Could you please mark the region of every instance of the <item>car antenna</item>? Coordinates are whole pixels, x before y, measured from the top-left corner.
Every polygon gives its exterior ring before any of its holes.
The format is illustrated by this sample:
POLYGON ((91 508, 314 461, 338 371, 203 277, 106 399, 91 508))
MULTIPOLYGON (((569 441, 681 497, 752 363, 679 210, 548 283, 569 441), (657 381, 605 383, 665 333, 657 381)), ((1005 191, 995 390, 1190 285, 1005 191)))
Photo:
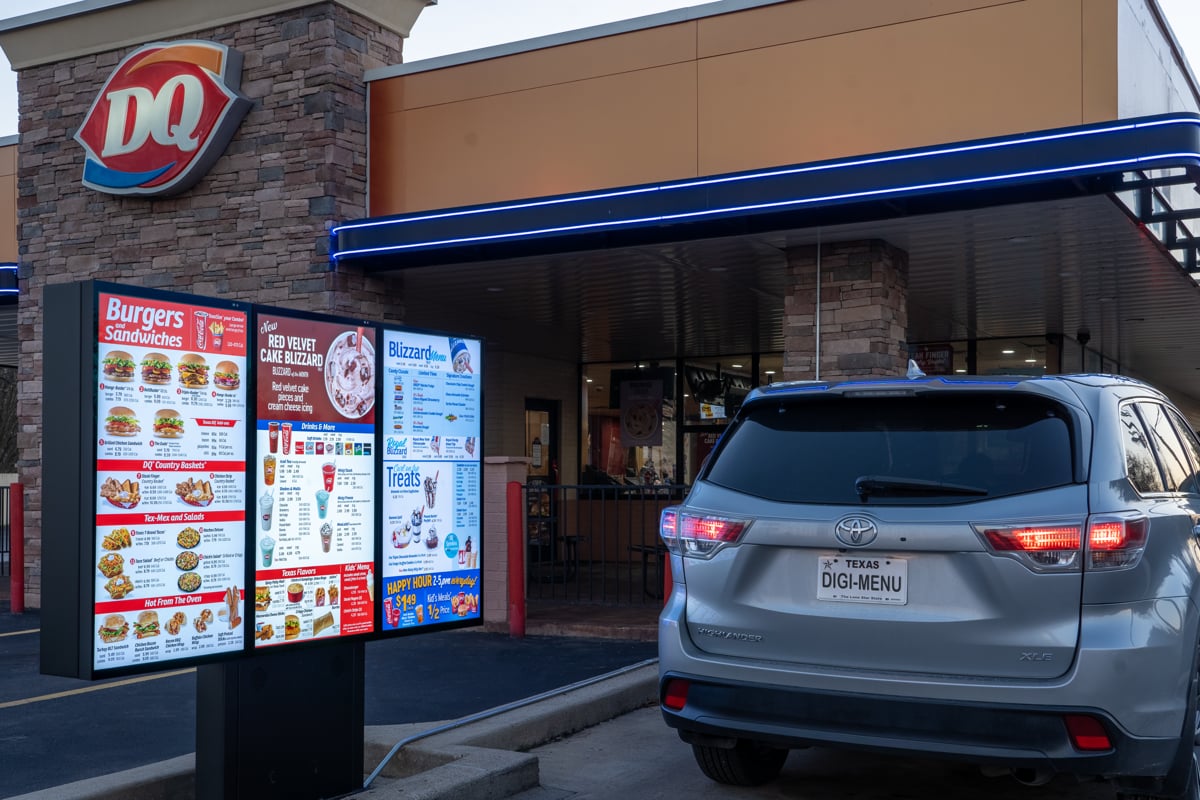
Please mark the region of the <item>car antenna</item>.
POLYGON ((923 372, 914 359, 909 359, 906 377, 911 380, 914 380, 926 377, 926 373, 923 372))

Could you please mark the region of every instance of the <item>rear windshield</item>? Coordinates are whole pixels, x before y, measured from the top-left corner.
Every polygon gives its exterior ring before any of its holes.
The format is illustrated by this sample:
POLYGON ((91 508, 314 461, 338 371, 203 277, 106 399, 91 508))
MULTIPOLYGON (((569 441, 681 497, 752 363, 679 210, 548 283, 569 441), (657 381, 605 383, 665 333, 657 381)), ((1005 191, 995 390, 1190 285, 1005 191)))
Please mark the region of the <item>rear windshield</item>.
POLYGON ((959 503, 1029 492, 1063 485, 1072 482, 1072 446, 1066 412, 1052 401, 1027 394, 941 394, 912 397, 850 398, 831 395, 787 400, 753 407, 727 433, 704 478, 713 483, 748 494, 782 502, 897 504, 959 503))

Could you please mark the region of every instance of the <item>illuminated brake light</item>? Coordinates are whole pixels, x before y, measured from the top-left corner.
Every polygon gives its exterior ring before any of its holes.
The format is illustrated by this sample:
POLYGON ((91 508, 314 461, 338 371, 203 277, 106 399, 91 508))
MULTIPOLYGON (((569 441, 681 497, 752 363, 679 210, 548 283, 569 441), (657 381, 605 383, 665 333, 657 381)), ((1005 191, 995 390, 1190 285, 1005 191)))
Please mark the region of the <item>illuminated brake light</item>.
POLYGON ((1148 518, 1140 517, 1130 519, 1097 517, 1089 521, 1088 529, 1089 569, 1109 569, 1134 566, 1140 560, 1146 541, 1149 524, 1148 518))
POLYGON ((689 686, 689 682, 681 679, 669 679, 664 689, 663 700, 663 705, 667 708, 674 711, 679 711, 683 709, 686 704, 689 686))
POLYGON ((677 526, 678 512, 677 507, 668 507, 661 512, 660 521, 660 537, 670 552, 675 553, 679 552, 679 545, 677 535, 677 526))
POLYGON ((991 549, 996 553, 1016 558, 1037 571, 1074 571, 1080 569, 1083 535, 1083 526, 1075 524, 1063 525, 1035 525, 989 526, 978 529, 991 549))
POLYGON ((983 531, 995 550, 1035 552, 1071 550, 1079 550, 1081 542, 1081 530, 1079 526, 1055 526, 1051 527, 1035 527, 990 529, 983 531))
POLYGON ((1073 745, 1079 751, 1103 751, 1112 749, 1112 744, 1102 723, 1096 718, 1083 715, 1067 715, 1063 718, 1073 745))
POLYGON ((731 542, 736 541, 745 526, 743 522, 717 518, 709 518, 685 517, 682 531, 680 535, 685 538, 724 542, 731 542))
MULTIPOLYGON (((685 556, 705 559, 710 558, 725 546, 737 543, 749 525, 749 521, 710 516, 695 516, 678 513, 673 522, 675 529, 679 552, 685 556)), ((666 521, 664 516, 662 532, 666 533, 666 521)))

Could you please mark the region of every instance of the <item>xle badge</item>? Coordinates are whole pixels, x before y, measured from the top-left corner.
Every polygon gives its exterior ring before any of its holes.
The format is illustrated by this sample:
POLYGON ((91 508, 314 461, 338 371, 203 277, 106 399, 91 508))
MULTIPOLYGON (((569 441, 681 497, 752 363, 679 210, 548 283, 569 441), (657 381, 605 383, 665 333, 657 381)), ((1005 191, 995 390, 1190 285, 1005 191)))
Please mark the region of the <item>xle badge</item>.
POLYGON ((158 196, 178 193, 194 185, 221 155, 252 103, 239 92, 242 56, 224 45, 203 41, 146 44, 125 58, 115 69, 99 93, 75 137, 87 152, 82 183, 93 190, 118 195, 158 196))

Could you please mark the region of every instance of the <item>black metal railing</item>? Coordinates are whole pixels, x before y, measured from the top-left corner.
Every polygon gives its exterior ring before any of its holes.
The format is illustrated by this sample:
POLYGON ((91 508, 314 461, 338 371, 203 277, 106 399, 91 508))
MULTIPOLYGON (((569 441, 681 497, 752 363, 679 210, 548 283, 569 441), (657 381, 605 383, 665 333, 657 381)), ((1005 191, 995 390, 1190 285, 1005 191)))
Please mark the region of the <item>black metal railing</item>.
POLYGON ((0 490, 0 576, 11 576, 11 518, 10 485, 1 485, 0 490))
POLYGON ((661 605, 667 554, 659 536, 659 515, 663 508, 681 501, 687 487, 674 485, 624 486, 584 485, 551 485, 532 482, 524 487, 527 595, 532 600, 553 600, 569 603, 619 605, 661 605))

